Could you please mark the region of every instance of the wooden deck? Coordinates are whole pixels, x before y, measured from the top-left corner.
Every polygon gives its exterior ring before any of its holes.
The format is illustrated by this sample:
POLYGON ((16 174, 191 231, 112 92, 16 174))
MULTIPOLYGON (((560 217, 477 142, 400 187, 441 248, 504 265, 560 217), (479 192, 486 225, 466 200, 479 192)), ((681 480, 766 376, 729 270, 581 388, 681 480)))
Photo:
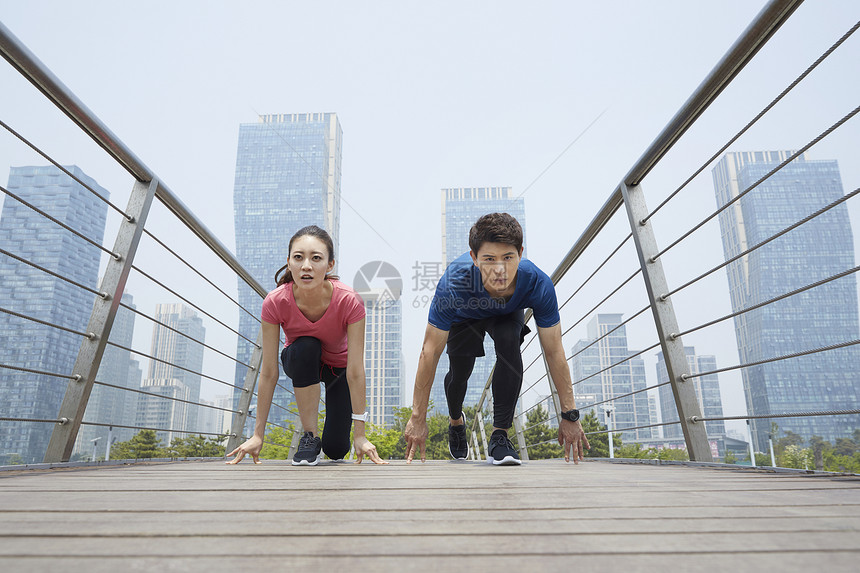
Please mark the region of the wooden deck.
POLYGON ((317 467, 293 467, 283 461, 227 467, 221 462, 204 461, 89 468, 0 472, 0 571, 290 571, 302 569, 309 571, 526 571, 703 571, 856 571, 860 555, 860 477, 817 477, 699 467, 588 462, 576 466, 558 461, 532 462, 519 467, 495 467, 475 462, 393 463, 389 466, 324 463, 317 467))

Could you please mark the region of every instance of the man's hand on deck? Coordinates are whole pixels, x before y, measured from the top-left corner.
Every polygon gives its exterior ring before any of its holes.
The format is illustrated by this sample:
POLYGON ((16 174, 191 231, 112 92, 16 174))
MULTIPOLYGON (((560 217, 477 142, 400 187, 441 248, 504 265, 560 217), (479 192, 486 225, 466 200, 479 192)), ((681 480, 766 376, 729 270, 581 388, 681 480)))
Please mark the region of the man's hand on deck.
POLYGON ((426 459, 426 443, 429 433, 426 417, 417 416, 414 412, 407 422, 404 433, 407 449, 407 455, 406 460, 407 464, 411 463, 416 453, 420 452, 420 458, 423 463, 426 459))
POLYGON ((565 461, 569 462, 571 457, 576 465, 580 460, 584 460, 584 449, 590 449, 589 443, 580 422, 572 422, 562 419, 559 424, 558 437, 558 443, 563 446, 565 461))

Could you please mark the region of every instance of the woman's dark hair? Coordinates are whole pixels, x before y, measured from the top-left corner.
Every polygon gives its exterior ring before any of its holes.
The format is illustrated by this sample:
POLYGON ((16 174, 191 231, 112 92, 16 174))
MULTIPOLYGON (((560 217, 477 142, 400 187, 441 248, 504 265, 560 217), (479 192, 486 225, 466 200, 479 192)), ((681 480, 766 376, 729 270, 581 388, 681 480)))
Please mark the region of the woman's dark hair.
POLYGON ((522 249, 523 233, 521 226, 513 216, 507 213, 493 213, 484 215, 471 227, 469 235, 469 248, 476 254, 484 242, 500 243, 513 245, 518 252, 522 249))
MULTIPOLYGON (((333 242, 329 234, 323 229, 315 225, 311 225, 299 229, 292 237, 289 242, 288 249, 288 262, 291 255, 292 245, 296 239, 306 236, 310 236, 318 239, 324 243, 328 252, 328 261, 334 261, 334 251, 333 242)), ((289 269, 289 262, 276 272, 275 276, 275 280, 278 286, 291 282, 293 278, 289 269)), ((338 279, 337 275, 330 274, 326 274, 326 279, 338 279)))

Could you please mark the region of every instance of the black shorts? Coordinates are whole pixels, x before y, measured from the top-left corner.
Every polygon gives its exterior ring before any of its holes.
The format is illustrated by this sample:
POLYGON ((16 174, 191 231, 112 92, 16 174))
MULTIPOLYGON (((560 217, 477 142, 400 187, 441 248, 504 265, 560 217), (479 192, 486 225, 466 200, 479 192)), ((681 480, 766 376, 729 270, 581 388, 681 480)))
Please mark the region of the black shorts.
POLYGON ((513 322, 520 325, 520 344, 522 344, 526 336, 532 330, 525 324, 524 311, 521 309, 509 314, 490 317, 482 319, 469 319, 463 322, 453 324, 449 331, 447 343, 447 355, 452 356, 458 356, 481 357, 485 356, 484 347, 484 336, 489 331, 492 338, 494 328, 513 322))

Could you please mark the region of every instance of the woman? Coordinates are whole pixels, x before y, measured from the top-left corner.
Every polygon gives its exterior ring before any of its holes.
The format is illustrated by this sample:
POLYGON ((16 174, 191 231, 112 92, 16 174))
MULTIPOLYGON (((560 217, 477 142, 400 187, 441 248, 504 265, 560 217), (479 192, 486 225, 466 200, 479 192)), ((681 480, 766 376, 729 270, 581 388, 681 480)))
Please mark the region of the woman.
POLYGON ((227 455, 236 457, 227 464, 236 464, 249 454, 258 464, 268 415, 278 376, 277 358, 280 326, 286 335, 286 344, 280 355, 285 372, 293 381, 296 401, 304 432, 292 461, 292 465, 316 465, 324 453, 331 459, 341 459, 350 451, 349 432, 353 423, 354 449, 359 464, 365 455, 375 463, 386 464, 365 436, 366 410, 364 355, 365 323, 365 306, 357 293, 330 274, 335 264, 332 240, 326 231, 316 226, 308 226, 299 230, 289 241, 289 261, 275 275, 278 287, 267 295, 262 308, 263 347, 254 435, 227 455), (317 432, 321 379, 326 385, 326 415, 322 437, 317 432))

